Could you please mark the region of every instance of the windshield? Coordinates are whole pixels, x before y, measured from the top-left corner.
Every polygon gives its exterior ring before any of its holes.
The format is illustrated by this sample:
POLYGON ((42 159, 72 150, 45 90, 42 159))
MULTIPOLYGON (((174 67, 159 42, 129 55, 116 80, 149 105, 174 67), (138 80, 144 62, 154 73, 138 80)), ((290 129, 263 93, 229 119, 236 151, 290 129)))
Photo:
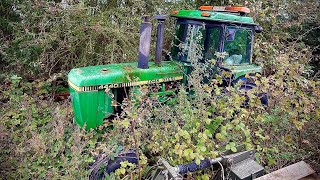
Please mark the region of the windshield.
POLYGON ((252 49, 253 33, 252 29, 248 27, 232 26, 224 26, 221 24, 207 24, 200 22, 192 21, 178 21, 176 27, 176 36, 174 41, 174 45, 172 51, 172 57, 177 60, 185 62, 190 62, 190 59, 195 58, 190 56, 194 52, 194 48, 199 46, 202 48, 200 52, 202 56, 200 59, 203 61, 214 59, 219 59, 216 57, 217 53, 215 52, 226 52, 219 56, 225 65, 232 65, 249 64, 251 56, 252 49), (198 44, 198 46, 194 45, 198 44))
POLYGON ((226 30, 225 31, 224 51, 227 55, 224 59, 224 63, 228 65, 234 65, 245 64, 250 63, 251 51, 252 38, 252 34, 253 34, 251 29, 234 27, 235 26, 227 26, 226 30))

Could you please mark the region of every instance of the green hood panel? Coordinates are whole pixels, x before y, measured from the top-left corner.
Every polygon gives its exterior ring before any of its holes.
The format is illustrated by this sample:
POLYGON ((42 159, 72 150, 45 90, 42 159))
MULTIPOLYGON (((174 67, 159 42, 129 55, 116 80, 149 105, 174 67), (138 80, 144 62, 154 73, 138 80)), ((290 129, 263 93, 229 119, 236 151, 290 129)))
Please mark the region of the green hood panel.
POLYGON ((223 66, 223 68, 229 69, 235 77, 233 78, 236 79, 247 74, 256 73, 261 73, 262 71, 262 67, 261 67, 253 64, 250 64, 246 65, 241 65, 227 66, 223 66))
POLYGON ((176 62, 168 61, 161 62, 161 66, 156 65, 154 62, 149 62, 149 69, 143 69, 137 68, 137 62, 128 63, 114 64, 95 66, 84 67, 80 68, 72 69, 68 75, 69 82, 78 87, 91 86, 104 85, 108 84, 125 83, 135 81, 148 81, 160 79, 165 78, 172 78, 183 75, 182 66, 176 62))

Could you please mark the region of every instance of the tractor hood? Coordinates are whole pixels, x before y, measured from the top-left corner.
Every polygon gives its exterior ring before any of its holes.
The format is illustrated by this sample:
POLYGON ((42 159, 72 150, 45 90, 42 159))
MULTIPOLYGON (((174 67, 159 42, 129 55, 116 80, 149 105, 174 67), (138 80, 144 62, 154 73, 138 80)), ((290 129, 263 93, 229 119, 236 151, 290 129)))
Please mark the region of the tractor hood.
POLYGON ((137 62, 127 63, 114 64, 95 66, 84 67, 80 68, 72 69, 68 75, 68 82, 70 86, 74 89, 78 91, 88 91, 92 90, 105 89, 98 86, 108 85, 112 85, 113 88, 134 86, 138 85, 156 83, 171 81, 176 80, 181 80, 183 75, 182 67, 178 63, 170 61, 161 63, 161 66, 157 65, 153 62, 149 63, 149 69, 143 69, 137 68, 137 62))
POLYGON ((220 68, 225 69, 226 69, 232 72, 233 75, 234 73, 234 79, 236 79, 247 74, 254 73, 260 73, 262 72, 262 68, 259 66, 253 64, 250 64, 246 65, 226 65, 220 68))

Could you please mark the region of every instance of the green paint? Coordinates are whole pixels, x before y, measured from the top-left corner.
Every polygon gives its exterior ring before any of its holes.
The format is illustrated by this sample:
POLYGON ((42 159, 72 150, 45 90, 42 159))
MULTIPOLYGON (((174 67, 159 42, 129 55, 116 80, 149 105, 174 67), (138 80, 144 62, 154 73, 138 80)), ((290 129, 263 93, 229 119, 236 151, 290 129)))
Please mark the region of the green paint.
POLYGON ((86 129, 94 128, 102 124, 104 118, 106 118, 110 116, 114 111, 113 107, 111 105, 111 99, 108 94, 107 95, 104 91, 82 92, 78 92, 71 88, 70 89, 70 94, 72 98, 72 105, 74 112, 74 119, 78 125, 82 127, 86 124, 86 129))
POLYGON ((68 76, 68 80, 78 87, 89 86, 103 85, 107 84, 122 83, 126 83, 132 81, 144 81, 157 79, 175 77, 183 75, 180 71, 181 69, 180 64, 176 62, 169 61, 161 63, 161 66, 156 65, 154 62, 149 62, 149 69, 141 69, 137 68, 137 62, 116 64, 103 65, 97 66, 92 66, 74 69, 71 70, 68 76))
POLYGON ((235 81, 238 78, 242 76, 245 76, 247 74, 257 73, 261 73, 262 72, 262 68, 259 66, 252 64, 243 64, 245 65, 229 66, 224 66, 224 68, 226 68, 230 70, 234 76, 235 81))
MULTIPOLYGON (((160 67, 151 62, 149 64, 149 69, 141 69, 137 68, 137 62, 131 63, 114 64, 99 66, 94 66, 79 68, 71 70, 68 76, 69 83, 73 84, 70 88, 70 93, 72 98, 72 102, 74 113, 76 123, 82 127, 86 124, 86 129, 94 128, 102 124, 104 118, 108 118, 114 111, 114 107, 111 106, 112 100, 109 93, 105 93, 105 89, 91 89, 87 91, 77 91, 74 86, 81 89, 84 87, 123 83, 128 83, 134 81, 139 82, 156 80, 160 79, 182 77, 183 73, 180 63, 168 61, 170 62, 162 62, 160 67)), ((165 95, 172 95, 171 91, 166 92, 162 92, 156 95, 162 96, 165 95)), ((117 90, 114 90, 114 95, 116 95, 117 90)))
POLYGON ((223 22, 238 23, 245 24, 256 25, 251 17, 241 16, 234 14, 220 12, 210 11, 192 10, 182 10, 178 11, 178 14, 172 15, 171 14, 172 17, 183 18, 194 19, 205 20, 223 22), (203 12, 210 13, 210 17, 205 17, 201 16, 202 11, 203 12))

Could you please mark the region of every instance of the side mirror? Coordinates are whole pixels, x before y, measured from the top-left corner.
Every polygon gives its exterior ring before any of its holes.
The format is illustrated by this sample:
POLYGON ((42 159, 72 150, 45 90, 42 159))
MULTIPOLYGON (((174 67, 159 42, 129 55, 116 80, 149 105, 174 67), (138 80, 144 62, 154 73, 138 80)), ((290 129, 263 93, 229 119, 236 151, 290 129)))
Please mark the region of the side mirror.
POLYGON ((263 28, 259 25, 255 25, 257 26, 254 26, 254 29, 256 33, 260 33, 263 32, 263 28))

